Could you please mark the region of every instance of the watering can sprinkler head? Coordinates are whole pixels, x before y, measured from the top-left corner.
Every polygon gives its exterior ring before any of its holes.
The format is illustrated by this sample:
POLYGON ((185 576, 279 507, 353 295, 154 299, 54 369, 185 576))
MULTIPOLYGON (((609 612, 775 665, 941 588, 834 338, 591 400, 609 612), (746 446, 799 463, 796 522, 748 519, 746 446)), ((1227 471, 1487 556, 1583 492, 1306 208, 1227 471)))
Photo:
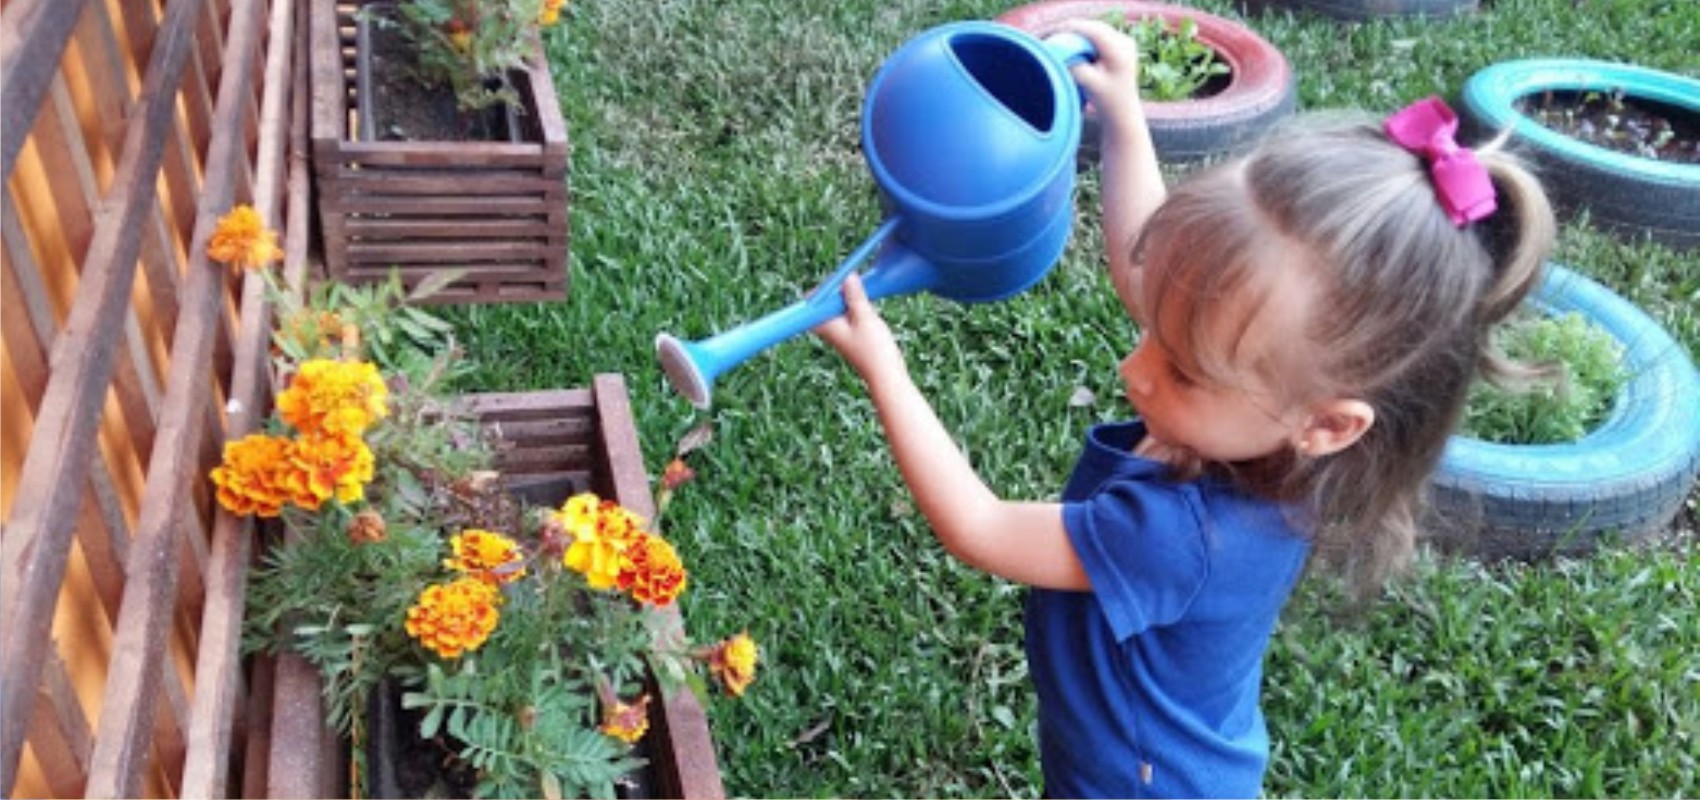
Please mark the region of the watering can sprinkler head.
POLYGON ((846 312, 838 285, 852 271, 867 264, 862 278, 870 300, 924 291, 958 302, 991 302, 1022 292, 1045 276, 1060 256, 1072 227, 1075 163, 1081 128, 1081 99, 1066 66, 1094 56, 1090 42, 1074 34, 1061 34, 1042 42, 1015 27, 971 20, 938 26, 908 41, 882 65, 870 85, 862 116, 862 149, 879 190, 887 218, 810 296, 785 308, 705 340, 690 343, 663 332, 656 339, 657 355, 673 387, 697 407, 709 408, 714 378, 756 353, 846 312))

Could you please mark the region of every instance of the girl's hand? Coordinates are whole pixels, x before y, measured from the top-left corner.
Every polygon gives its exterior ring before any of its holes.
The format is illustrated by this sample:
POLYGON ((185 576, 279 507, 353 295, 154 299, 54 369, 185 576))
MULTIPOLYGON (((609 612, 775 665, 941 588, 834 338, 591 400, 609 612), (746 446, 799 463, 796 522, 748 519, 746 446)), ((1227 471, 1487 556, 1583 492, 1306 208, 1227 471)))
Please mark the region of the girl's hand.
POLYGON ((830 320, 816 327, 812 332, 839 352, 866 382, 872 383, 881 375, 892 369, 904 370, 903 356, 889 328, 869 299, 858 274, 851 273, 843 282, 841 289, 847 309, 845 315, 830 320))
POLYGON ((1143 110, 1139 100, 1138 85, 1140 64, 1138 47, 1132 38, 1099 19, 1076 18, 1060 21, 1055 30, 1077 33, 1090 41, 1097 51, 1097 59, 1073 65, 1070 69, 1072 75, 1096 108, 1105 126, 1143 125, 1143 110))

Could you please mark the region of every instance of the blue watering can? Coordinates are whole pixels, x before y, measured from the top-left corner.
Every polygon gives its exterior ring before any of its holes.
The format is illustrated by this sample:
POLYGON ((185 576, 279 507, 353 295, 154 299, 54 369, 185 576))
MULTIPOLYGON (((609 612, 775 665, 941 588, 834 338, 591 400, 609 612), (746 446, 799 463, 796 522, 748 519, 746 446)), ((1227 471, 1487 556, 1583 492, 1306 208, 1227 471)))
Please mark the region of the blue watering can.
POLYGON ((862 109, 862 150, 880 192, 884 221, 809 296, 785 308, 705 340, 687 343, 663 332, 656 340, 657 354, 673 388, 699 408, 709 408, 713 378, 759 352, 846 312, 839 285, 850 272, 872 259, 862 278, 870 300, 924 291, 958 302, 991 302, 1019 294, 1043 278, 1060 257, 1072 230, 1076 161, 1081 129, 1081 95, 1066 70, 1069 64, 1096 56, 1090 41, 1069 32, 1040 41, 1023 31, 997 23, 967 20, 932 28, 907 42, 884 63, 873 78, 862 109))

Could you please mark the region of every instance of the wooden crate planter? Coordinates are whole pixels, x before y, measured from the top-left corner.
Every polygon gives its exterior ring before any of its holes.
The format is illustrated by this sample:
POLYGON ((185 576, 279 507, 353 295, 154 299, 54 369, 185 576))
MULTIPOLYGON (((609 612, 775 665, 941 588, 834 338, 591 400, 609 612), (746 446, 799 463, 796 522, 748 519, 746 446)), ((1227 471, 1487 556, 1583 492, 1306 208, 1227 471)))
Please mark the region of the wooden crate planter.
POLYGON ((516 84, 525 106, 518 143, 423 141, 359 141, 356 69, 355 14, 361 2, 311 2, 308 30, 312 93, 311 154, 328 277, 353 284, 382 279, 396 269, 410 287, 434 272, 455 268, 465 273, 433 302, 509 302, 565 299, 568 287, 568 139, 546 60, 539 48, 516 84))
MULTIPOLYGON (((643 462, 624 378, 617 374, 596 375, 590 388, 512 393, 475 394, 461 397, 462 407, 502 433, 494 464, 511 487, 521 488, 564 481, 614 500, 644 517, 653 517, 656 508, 643 462)), ((320 709, 320 686, 311 666, 281 658, 270 711, 267 797, 344 796, 342 756, 324 725, 320 709)), ((639 753, 650 762, 637 779, 643 794, 656 797, 721 798, 724 790, 704 711, 694 694, 687 689, 664 695, 652 684, 650 692, 665 701, 651 707, 651 729, 639 745, 639 753)), ((683 626, 676 605, 659 611, 668 626, 683 626)))

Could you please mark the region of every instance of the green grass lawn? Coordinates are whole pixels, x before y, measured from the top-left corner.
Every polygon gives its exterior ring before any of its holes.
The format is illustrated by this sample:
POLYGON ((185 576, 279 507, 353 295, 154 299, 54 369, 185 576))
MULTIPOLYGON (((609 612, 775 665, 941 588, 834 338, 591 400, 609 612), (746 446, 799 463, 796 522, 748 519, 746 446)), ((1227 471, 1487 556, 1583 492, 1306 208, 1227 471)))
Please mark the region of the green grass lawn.
MULTIPOLYGON (((709 712, 729 793, 748 796, 1036 796, 1039 784, 1020 625, 1022 589, 970 571, 944 554, 908 501, 861 388, 838 358, 807 335, 758 356, 718 380, 714 411, 699 413, 669 390, 652 353, 659 331, 696 339, 780 307, 811 287, 879 222, 875 191, 857 148, 859 107, 872 71, 909 36, 949 20, 991 17, 1007 7, 996 2, 897 0, 666 0, 645 4, 574 0, 551 58, 572 137, 571 300, 560 304, 459 309, 450 314, 477 365, 461 389, 512 390, 582 385, 600 371, 627 375, 650 468, 658 472, 679 435, 711 419, 717 438, 694 458, 700 476, 676 501, 666 526, 693 571, 684 611, 694 637, 706 640, 747 628, 763 647, 762 676, 742 701, 713 700, 709 712)), ((1286 615, 1265 677, 1274 756, 1265 790, 1272 795, 1342 796, 1700 795, 1700 568, 1692 540, 1651 552, 1616 552, 1586 560, 1519 568, 1430 559, 1383 602, 1346 619, 1320 583, 1307 584, 1286 615)), ((1094 177, 1082 180, 1078 233, 1063 260, 1038 287, 1005 303, 965 307, 923 296, 887 300, 882 307, 907 349, 914 375, 994 489, 1010 497, 1054 498, 1088 424, 1127 415, 1113 367, 1130 343, 1130 326, 1102 276, 1094 177), (1084 388, 1096 402, 1071 403, 1084 388)), ((1455 94, 1470 73, 1495 61, 1534 55, 1592 56, 1700 75, 1700 5, 1690 0, 1490 0, 1484 13, 1455 21, 1352 25, 1275 15, 1247 20, 1294 63, 1303 108, 1350 106, 1384 113, 1427 93, 1455 94)), ((1700 352, 1700 256, 1610 238, 1577 223, 1565 226, 1558 259, 1609 283, 1664 321, 1691 352, 1700 352)), ((1198 3, 1237 18, 1226 3, 1198 3)))

